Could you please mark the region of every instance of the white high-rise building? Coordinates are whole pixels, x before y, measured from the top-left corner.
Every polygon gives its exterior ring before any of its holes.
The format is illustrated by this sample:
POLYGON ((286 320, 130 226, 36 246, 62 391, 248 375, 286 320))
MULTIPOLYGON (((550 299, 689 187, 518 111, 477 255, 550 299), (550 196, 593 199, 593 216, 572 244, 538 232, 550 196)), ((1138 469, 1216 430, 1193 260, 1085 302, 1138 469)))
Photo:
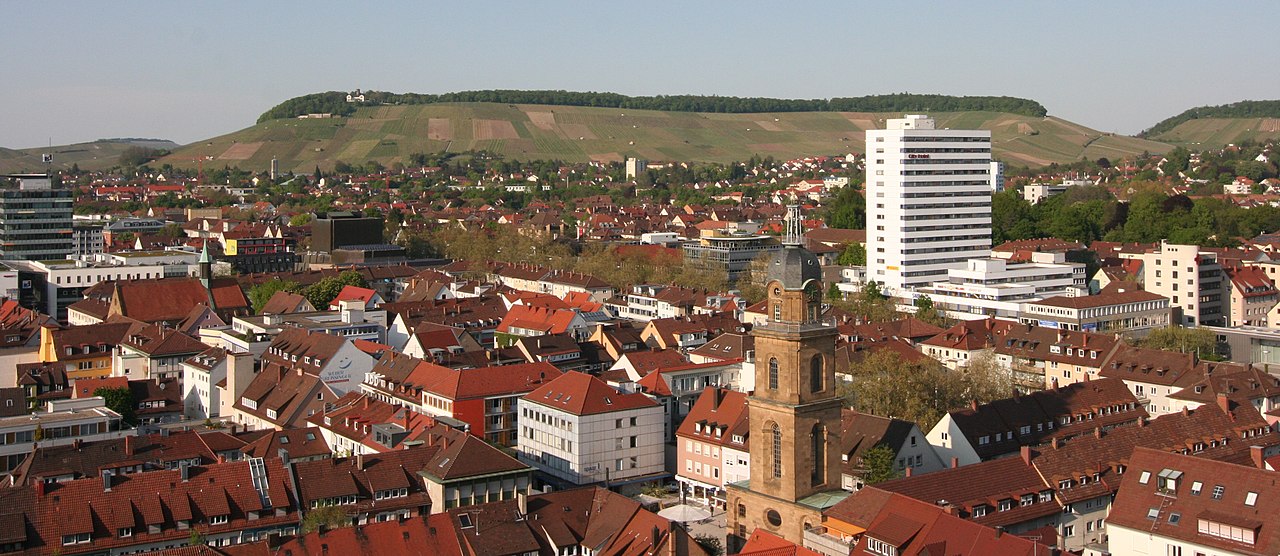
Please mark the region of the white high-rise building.
POLYGON ((880 283, 884 292, 907 298, 906 290, 948 279, 947 269, 964 269, 968 259, 990 257, 991 235, 991 131, 936 129, 934 120, 923 115, 908 115, 903 119, 889 119, 885 130, 866 130, 867 279, 880 283))

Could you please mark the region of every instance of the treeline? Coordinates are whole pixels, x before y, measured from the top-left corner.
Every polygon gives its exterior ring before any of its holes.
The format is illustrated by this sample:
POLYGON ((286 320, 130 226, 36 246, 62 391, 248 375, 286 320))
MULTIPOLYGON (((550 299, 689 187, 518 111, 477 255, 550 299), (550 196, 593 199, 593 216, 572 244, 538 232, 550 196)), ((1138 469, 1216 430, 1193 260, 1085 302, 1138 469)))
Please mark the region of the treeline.
POLYGON ((1179 195, 1169 196, 1160 184, 1151 182, 1135 182, 1130 186, 1136 191, 1127 202, 1120 202, 1103 186, 1079 186, 1034 205, 1029 204, 1012 188, 992 197, 993 241, 997 245, 1006 241, 1047 237, 1054 237, 1088 244, 1095 240, 1150 243, 1166 239, 1171 243, 1219 247, 1239 245, 1239 238, 1252 238, 1261 233, 1275 232, 1280 221, 1280 208, 1264 205, 1246 209, 1220 198, 1179 195))
POLYGON ((1208 118, 1275 118, 1280 117, 1280 100, 1263 100, 1261 101, 1242 101, 1225 105, 1196 107, 1185 111, 1178 115, 1164 120, 1139 134, 1140 138, 1154 137, 1169 131, 1181 124, 1195 119, 1208 118))
MULTIPOLYGON (((604 92, 578 92, 558 90, 484 90, 438 94, 394 93, 378 91, 365 91, 366 104, 422 104, 466 102, 576 106, 690 112, 733 113, 790 112, 816 112, 839 111, 847 112, 962 111, 981 111, 1004 112, 1039 117, 1046 115, 1048 111, 1036 101, 1006 96, 957 96, 903 93, 827 99, 781 99, 753 97, 686 95, 633 96, 604 92)), ((354 111, 354 105, 345 101, 346 93, 328 92, 308 95, 288 100, 266 112, 258 119, 259 123, 273 119, 290 118, 309 113, 332 113, 336 115, 348 115, 354 111)))
POLYGON ((346 93, 331 91, 320 93, 315 93, 289 99, 268 110, 258 118, 257 123, 263 123, 270 120, 294 118, 301 115, 316 113, 330 113, 336 116, 347 116, 355 112, 355 105, 346 101, 346 93))

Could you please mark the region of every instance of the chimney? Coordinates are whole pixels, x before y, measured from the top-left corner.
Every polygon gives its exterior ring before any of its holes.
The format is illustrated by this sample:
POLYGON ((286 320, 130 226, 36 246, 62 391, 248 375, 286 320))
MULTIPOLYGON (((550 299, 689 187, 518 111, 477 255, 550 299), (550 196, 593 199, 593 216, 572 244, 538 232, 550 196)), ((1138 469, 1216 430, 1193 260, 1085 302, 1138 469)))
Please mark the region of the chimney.
POLYGON ((290 465, 289 453, 287 449, 283 448, 279 448, 277 453, 279 458, 284 466, 290 465))
POLYGON ((101 476, 103 483, 103 488, 104 492, 110 492, 112 485, 112 479, 113 471, 109 469, 101 471, 101 476))
POLYGON ((1144 427, 1146 424, 1146 418, 1140 416, 1137 420, 1137 426, 1140 427, 1144 427))
POLYGON ((994 527, 995 532, 995 536, 997 539, 1002 537, 1002 536, 1004 532, 1004 527, 1002 526, 998 526, 994 527))
POLYGON ((958 457, 952 457, 950 461, 950 468, 958 468, 959 466, 959 462, 958 457))
POLYGON ((77 451, 81 451, 82 447, 82 440, 81 438, 77 438, 73 440, 73 448, 77 451))
POLYGON ((970 409, 974 411, 978 411, 978 403, 976 399, 972 399, 970 403, 970 409))
POLYGON ((358 470, 363 470, 365 469, 364 454, 362 453, 357 453, 355 456, 355 464, 358 470))
POLYGON ((912 475, 912 467, 906 467, 904 474, 905 478, 910 478, 912 475))
POLYGON ((1103 437, 1103 432, 1101 428, 1102 427, 1095 427, 1094 434, 1095 438, 1100 439, 1103 437))
POLYGON ((1226 413, 1231 414, 1230 402, 1225 392, 1219 392, 1216 397, 1217 405, 1226 413))
POLYGON ((1181 412, 1183 416, 1188 416, 1189 414, 1189 407, 1184 405, 1181 409, 1181 412))
POLYGON ((527 515, 527 494, 524 492, 517 492, 516 497, 517 505, 519 514, 522 518, 527 515))
POLYGON ((1021 457, 1025 464, 1029 466, 1031 463, 1031 450, 1030 446, 1022 446, 1020 450, 1021 457))
POLYGON ((1249 446, 1251 459, 1255 467, 1259 469, 1265 470, 1268 468, 1264 458, 1264 449, 1262 446, 1254 445, 1249 446))
POLYGON ((660 530, 656 525, 652 527, 651 534, 651 541, 650 546, 656 547, 659 543, 660 539, 660 530))
POLYGON ((129 435, 124 437, 124 451, 125 455, 133 456, 133 451, 132 440, 133 436, 129 435))
POLYGON ((1051 438, 1051 448, 1056 450, 1059 446, 1059 440, 1057 436, 1051 438))
POLYGON ((190 477, 190 463, 184 460, 179 462, 179 466, 180 477, 182 482, 188 482, 190 477))

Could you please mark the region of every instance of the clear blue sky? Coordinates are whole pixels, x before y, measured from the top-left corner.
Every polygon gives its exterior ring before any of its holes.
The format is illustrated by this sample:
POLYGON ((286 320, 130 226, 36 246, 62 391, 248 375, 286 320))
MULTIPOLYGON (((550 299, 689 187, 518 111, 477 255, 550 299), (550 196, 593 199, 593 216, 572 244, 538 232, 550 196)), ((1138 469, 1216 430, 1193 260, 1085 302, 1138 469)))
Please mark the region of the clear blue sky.
POLYGON ((249 127, 260 113, 286 98, 316 91, 362 89, 431 93, 490 88, 592 90, 638 95, 687 93, 792 98, 823 98, 897 92, 1019 96, 1040 101, 1053 114, 1100 130, 1134 133, 1191 106, 1280 97, 1280 74, 1274 62, 1280 49, 1280 2, 872 2, 403 2, 56 2, 11 0, 1 3, 0 68, 5 86, 0 109, 0 147, 30 147, 116 137, 157 137, 185 143, 249 127))

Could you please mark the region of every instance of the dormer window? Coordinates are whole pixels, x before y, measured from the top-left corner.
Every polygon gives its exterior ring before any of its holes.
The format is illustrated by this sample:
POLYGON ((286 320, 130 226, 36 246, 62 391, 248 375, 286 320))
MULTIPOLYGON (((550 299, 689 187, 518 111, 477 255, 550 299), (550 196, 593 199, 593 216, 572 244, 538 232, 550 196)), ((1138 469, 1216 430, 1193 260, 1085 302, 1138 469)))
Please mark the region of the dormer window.
POLYGON ((882 556, 897 556, 897 547, 888 543, 872 537, 868 536, 867 541, 867 550, 868 552, 882 556))

